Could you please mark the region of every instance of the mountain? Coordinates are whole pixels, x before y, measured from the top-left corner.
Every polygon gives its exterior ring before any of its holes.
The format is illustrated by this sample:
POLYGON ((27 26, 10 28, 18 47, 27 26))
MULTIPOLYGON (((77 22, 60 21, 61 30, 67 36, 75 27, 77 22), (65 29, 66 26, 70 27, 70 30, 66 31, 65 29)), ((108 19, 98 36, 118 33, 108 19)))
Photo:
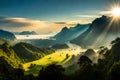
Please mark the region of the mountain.
POLYGON ((101 17, 96 19, 95 19, 87 30, 76 38, 71 41, 71 43, 73 43, 79 45, 84 48, 91 48, 89 47, 97 48, 103 45, 107 45, 108 47, 108 45, 110 42, 110 41, 114 40, 114 38, 118 37, 120 33, 120 26, 119 28, 120 24, 120 19, 117 20, 112 17, 104 16, 101 17))
POLYGON ((19 43, 14 46, 13 47, 14 50, 18 57, 26 62, 27 62, 39 59, 43 57, 47 54, 53 53, 55 51, 49 48, 39 48, 32 45, 28 43, 21 42, 19 43))
POLYGON ((10 32, 2 30, 0 30, 0 38, 6 39, 6 40, 10 41, 14 41, 16 38, 14 34, 10 32))
POLYGON ((57 34, 53 37, 53 38, 60 42, 66 42, 71 40, 77 37, 81 34, 88 29, 90 24, 80 25, 82 24, 78 24, 74 27, 69 28, 65 27, 57 34))
POLYGON ((54 45, 50 48, 57 49, 66 49, 70 47, 66 44, 56 44, 54 45))
POLYGON ((33 39, 31 40, 23 40, 23 42, 26 42, 34 45, 38 47, 42 47, 46 48, 47 46, 47 48, 52 46, 60 42, 57 42, 59 41, 48 39, 33 39))
POLYGON ((19 35, 36 35, 38 34, 34 31, 22 31, 24 32, 20 32, 19 35))
POLYGON ((15 35, 19 35, 20 32, 11 32, 15 35))

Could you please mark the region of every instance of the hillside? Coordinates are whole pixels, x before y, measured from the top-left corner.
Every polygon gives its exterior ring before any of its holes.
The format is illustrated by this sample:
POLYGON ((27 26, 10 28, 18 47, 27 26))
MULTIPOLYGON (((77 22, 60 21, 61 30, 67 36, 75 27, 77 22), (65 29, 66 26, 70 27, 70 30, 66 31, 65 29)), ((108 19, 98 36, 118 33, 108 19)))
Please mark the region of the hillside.
POLYGON ((19 58, 25 60, 23 61, 27 62, 39 59, 45 56, 46 55, 54 52, 55 51, 49 48, 39 48, 32 45, 28 43, 25 43, 21 42, 19 43, 14 46, 13 47, 13 48, 15 52, 19 58))
POLYGON ((70 47, 66 44, 56 44, 54 45, 50 48, 57 49, 66 49, 70 47))
POLYGON ((104 45, 107 46, 109 45, 110 41, 114 40, 115 38, 119 36, 120 32, 120 26, 119 28, 120 22, 119 18, 118 21, 114 20, 113 21, 113 17, 103 16, 99 18, 97 18, 93 21, 91 25, 88 29, 88 30, 83 33, 76 38, 71 41, 71 42, 81 46, 81 47, 86 48, 91 48, 89 47, 97 48, 104 45))
POLYGON ((90 25, 91 24, 80 25, 82 24, 78 24, 74 27, 69 28, 65 27, 60 31, 60 32, 56 34, 53 38, 60 42, 66 42, 78 37, 78 36, 88 29, 90 25))
POLYGON ((69 61, 71 59, 72 55, 72 53, 71 55, 72 51, 70 52, 69 50, 61 50, 57 51, 54 53, 46 56, 38 60, 37 60, 23 64, 24 70, 25 68, 25 73, 26 75, 31 74, 35 74, 33 75, 38 76, 39 70, 43 67, 45 67, 51 64, 56 63, 62 65, 63 65, 69 61))
POLYGON ((60 42, 57 42, 59 41, 48 39, 32 39, 30 40, 23 40, 23 42, 27 42, 34 45, 38 47, 42 47, 46 48, 47 46, 47 48, 52 46, 60 42))
POLYGON ((15 68, 18 67, 20 67, 18 66, 22 63, 20 63, 21 61, 17 56, 11 46, 10 43, 6 42, 1 45, 0 46, 0 56, 3 57, 4 57, 4 58, 8 63, 10 65, 15 68))
POLYGON ((2 30, 0 30, 0 38, 6 39, 6 40, 10 41, 14 41, 16 38, 14 34, 10 32, 2 30))

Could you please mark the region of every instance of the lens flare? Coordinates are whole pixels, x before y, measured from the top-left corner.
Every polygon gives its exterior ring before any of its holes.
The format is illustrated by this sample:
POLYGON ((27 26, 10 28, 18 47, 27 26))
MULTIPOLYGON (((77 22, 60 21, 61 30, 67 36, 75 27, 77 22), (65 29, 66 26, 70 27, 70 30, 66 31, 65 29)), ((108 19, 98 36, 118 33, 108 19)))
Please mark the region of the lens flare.
POLYGON ((120 8, 116 7, 117 8, 113 8, 112 11, 112 15, 115 17, 120 17, 120 8))

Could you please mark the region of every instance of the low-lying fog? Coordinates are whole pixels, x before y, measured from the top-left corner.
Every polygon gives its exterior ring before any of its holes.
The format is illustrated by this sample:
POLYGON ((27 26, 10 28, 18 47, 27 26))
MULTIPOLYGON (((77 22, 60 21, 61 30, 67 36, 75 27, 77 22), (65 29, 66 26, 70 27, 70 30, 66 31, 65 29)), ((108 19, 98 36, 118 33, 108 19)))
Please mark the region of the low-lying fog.
POLYGON ((14 36, 18 39, 16 40, 20 40, 31 39, 48 39, 54 35, 16 35, 14 36))

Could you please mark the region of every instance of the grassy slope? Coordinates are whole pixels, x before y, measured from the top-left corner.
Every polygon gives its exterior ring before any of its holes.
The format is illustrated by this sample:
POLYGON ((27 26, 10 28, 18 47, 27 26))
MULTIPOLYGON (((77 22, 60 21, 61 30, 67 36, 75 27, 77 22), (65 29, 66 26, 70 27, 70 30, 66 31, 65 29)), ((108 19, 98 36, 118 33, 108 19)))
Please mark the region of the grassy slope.
POLYGON ((70 57, 66 58, 66 54, 68 54, 68 50, 60 50, 62 51, 57 51, 54 53, 46 56, 41 59, 31 62, 24 64, 23 66, 25 70, 25 74, 30 74, 31 73, 35 75, 36 76, 37 76, 41 68, 53 63, 56 62, 59 64, 63 65, 64 64, 70 60, 72 56, 72 53, 71 55, 69 51, 69 56, 70 57), (28 67, 32 64, 37 64, 35 66, 29 69, 28 67))
POLYGON ((32 45, 28 43, 25 43, 21 42, 17 44, 13 47, 13 48, 18 57, 24 61, 24 62, 28 62, 40 59, 41 58, 45 56, 43 55, 49 54, 53 52, 54 52, 54 50, 46 48, 39 48, 32 45))
POLYGON ((38 75, 39 72, 41 68, 42 67, 46 66, 55 62, 58 62, 58 64, 65 65, 67 64, 64 64, 68 62, 72 59, 72 55, 76 55, 77 57, 78 53, 79 55, 81 51, 82 52, 86 50, 82 49, 78 46, 74 44, 68 43, 67 43, 70 48, 68 49, 57 50, 55 53, 48 55, 38 60, 24 64, 23 66, 25 70, 25 74, 31 74, 29 73, 36 75, 34 76, 38 75), (35 64, 38 65, 29 69, 28 67, 32 64, 35 64), (66 59, 66 54, 69 54, 69 57, 67 58, 66 59))

